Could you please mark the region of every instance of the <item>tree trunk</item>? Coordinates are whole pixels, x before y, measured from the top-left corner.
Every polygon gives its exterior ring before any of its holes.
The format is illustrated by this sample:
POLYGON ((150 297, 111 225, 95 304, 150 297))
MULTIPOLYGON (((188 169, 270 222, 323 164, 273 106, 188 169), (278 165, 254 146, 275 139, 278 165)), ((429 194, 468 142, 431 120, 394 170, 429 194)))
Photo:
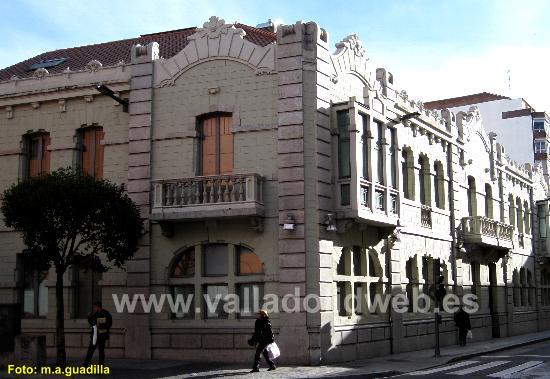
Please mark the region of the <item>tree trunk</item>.
POLYGON ((64 315, 63 276, 63 272, 60 272, 60 270, 56 270, 56 338, 57 358, 56 362, 57 366, 64 367, 66 366, 65 335, 64 334, 64 315))

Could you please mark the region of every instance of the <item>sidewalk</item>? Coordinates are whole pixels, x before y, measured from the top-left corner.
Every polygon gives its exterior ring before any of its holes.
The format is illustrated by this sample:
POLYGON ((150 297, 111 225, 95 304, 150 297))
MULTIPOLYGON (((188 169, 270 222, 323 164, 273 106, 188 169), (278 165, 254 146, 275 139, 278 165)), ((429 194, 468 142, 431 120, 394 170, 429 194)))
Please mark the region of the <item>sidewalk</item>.
MULTIPOLYGON (((417 370, 430 368, 488 353, 522 346, 550 339, 550 331, 535 333, 474 343, 471 343, 465 347, 451 346, 441 347, 441 358, 433 358, 434 349, 402 353, 388 356, 326 366, 306 366, 280 367, 272 372, 267 372, 264 364, 260 373, 249 374, 250 367, 242 365, 220 364, 209 363, 199 364, 186 364, 179 361, 142 361, 122 359, 109 360, 111 371, 111 377, 119 379, 173 379, 235 377, 244 378, 275 378, 279 377, 290 378, 348 377, 367 378, 375 378, 389 376, 417 370)), ((104 376, 79 376, 79 378, 107 378, 104 376)), ((0 377, 10 378, 5 371, 0 371, 0 377)), ((26 378, 37 378, 41 376, 32 376, 26 378)))

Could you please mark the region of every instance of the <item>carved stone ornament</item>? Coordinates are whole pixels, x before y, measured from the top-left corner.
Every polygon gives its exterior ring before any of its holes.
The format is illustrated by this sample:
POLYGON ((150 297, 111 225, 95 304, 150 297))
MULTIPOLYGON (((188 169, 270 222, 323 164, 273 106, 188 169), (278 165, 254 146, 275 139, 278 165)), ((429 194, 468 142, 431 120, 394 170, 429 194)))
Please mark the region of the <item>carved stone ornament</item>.
POLYGON ((13 107, 11 106, 7 106, 5 107, 6 113, 7 120, 8 119, 12 119, 13 117, 13 107))
POLYGON ((356 56, 361 57, 365 56, 365 51, 361 42, 356 34, 353 34, 346 37, 335 45, 337 49, 337 54, 340 50, 347 49, 352 51, 356 56))
POLYGON ((221 34, 226 34, 232 29, 243 37, 247 34, 243 29, 236 29, 233 24, 226 24, 224 19, 222 19, 216 16, 211 16, 208 21, 203 24, 203 28, 199 28, 196 33, 188 37, 188 39, 206 38, 211 38, 211 39, 220 37, 221 34))
POLYGON ((91 60, 85 67, 88 72, 95 72, 99 71, 102 67, 102 63, 97 60, 91 60))
POLYGON ((46 77, 49 73, 47 69, 43 68, 39 68, 35 70, 33 76, 34 74, 34 78, 38 79, 42 79, 46 77))

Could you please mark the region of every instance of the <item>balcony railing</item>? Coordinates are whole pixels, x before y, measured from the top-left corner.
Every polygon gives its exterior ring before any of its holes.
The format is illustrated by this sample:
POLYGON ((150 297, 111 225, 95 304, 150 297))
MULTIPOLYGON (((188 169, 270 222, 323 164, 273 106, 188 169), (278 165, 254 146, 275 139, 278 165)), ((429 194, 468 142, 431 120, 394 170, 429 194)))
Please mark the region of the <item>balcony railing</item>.
POLYGON ((469 243, 475 243, 497 247, 509 248, 513 248, 513 242, 514 230, 513 226, 482 216, 476 216, 474 217, 464 217, 462 220, 462 226, 464 234, 464 242, 469 243))
POLYGON ((230 175, 201 176, 186 178, 153 181, 154 191, 154 202, 152 212, 152 218, 158 220, 183 220, 219 217, 252 216, 263 216, 263 200, 262 177, 256 174, 234 174, 230 175))
POLYGON ((432 228, 432 211, 431 207, 423 205, 421 207, 421 226, 427 228, 432 228))

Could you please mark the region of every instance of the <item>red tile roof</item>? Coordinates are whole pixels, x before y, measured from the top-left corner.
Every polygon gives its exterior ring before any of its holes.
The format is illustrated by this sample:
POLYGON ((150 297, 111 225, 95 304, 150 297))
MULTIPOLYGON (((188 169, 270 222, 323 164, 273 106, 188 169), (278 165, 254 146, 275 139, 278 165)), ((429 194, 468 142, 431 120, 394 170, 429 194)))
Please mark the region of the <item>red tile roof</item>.
POLYGON ((424 107, 427 109, 442 109, 475 104, 492 101, 506 99, 511 99, 505 96, 484 92, 480 93, 458 97, 440 100, 437 100, 424 103, 424 107))
MULTIPOLYGON (((68 67, 74 71, 82 70, 92 60, 99 60, 104 67, 114 65, 121 61, 129 62, 131 46, 138 43, 143 45, 152 42, 158 42, 160 46, 160 57, 169 58, 175 55, 187 45, 187 37, 195 33, 196 27, 183 29, 142 35, 140 37, 85 46, 63 49, 47 52, 0 70, 0 81, 9 80, 13 75, 23 78, 31 76, 33 71, 29 69, 32 64, 47 60, 58 58, 65 58, 64 62, 58 66, 46 68, 51 73, 60 73, 68 67)), ((243 29, 246 33, 245 39, 258 45, 264 46, 276 41, 275 33, 242 24, 236 22, 235 27, 243 29)))

